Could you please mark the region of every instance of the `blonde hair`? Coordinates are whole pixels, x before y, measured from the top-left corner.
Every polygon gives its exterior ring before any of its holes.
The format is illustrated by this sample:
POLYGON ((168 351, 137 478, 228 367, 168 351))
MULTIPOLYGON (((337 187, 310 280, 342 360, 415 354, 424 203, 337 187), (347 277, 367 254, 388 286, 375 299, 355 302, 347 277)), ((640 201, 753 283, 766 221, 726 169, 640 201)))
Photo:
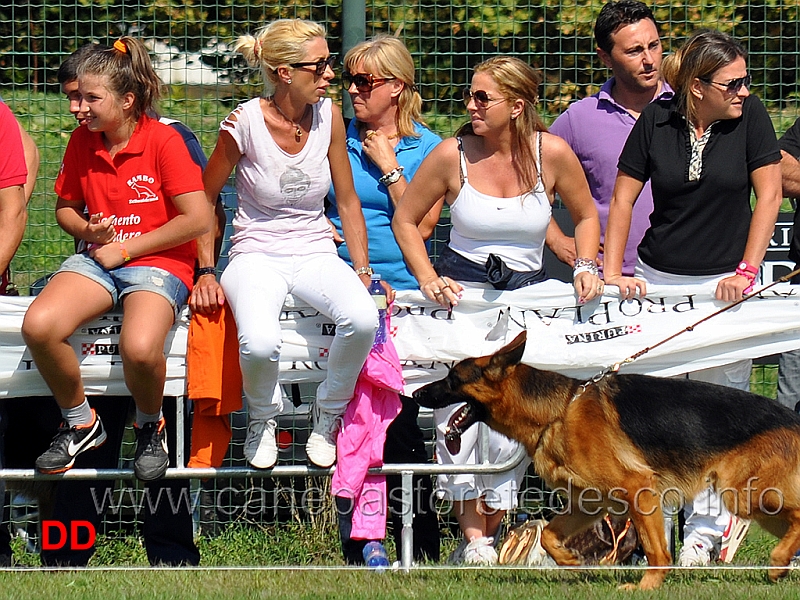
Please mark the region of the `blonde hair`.
POLYGON ((673 89, 677 98, 679 111, 686 117, 689 122, 694 123, 697 115, 697 99, 691 92, 691 86, 696 78, 707 83, 719 69, 725 67, 740 57, 746 59, 747 53, 740 43, 727 34, 717 31, 701 30, 691 35, 684 45, 673 54, 664 59, 661 69, 662 75, 673 89))
POLYGON ((396 37, 383 34, 358 44, 348 51, 344 59, 344 68, 351 72, 360 62, 373 76, 381 78, 394 78, 403 82, 404 86, 398 98, 397 129, 401 137, 410 136, 419 137, 414 124, 418 123, 427 127, 421 116, 422 99, 415 86, 415 67, 411 54, 402 41, 396 37))
POLYGON ((279 19, 257 30, 253 35, 247 34, 239 37, 234 45, 234 50, 240 52, 250 66, 261 70, 264 77, 266 95, 270 95, 274 92, 278 79, 276 72, 279 67, 303 61, 307 53, 306 43, 317 37, 325 38, 326 34, 325 28, 316 22, 300 19, 279 19))
MULTIPOLYGON (((514 166, 525 188, 531 190, 537 185, 536 151, 534 147, 535 132, 547 132, 547 127, 536 110, 539 97, 538 93, 541 80, 539 73, 529 65, 518 58, 506 56, 498 56, 487 60, 474 67, 474 73, 488 73, 498 88, 502 96, 510 102, 524 100, 524 108, 517 118, 510 121, 513 132, 513 150, 517 154, 514 166)), ((457 135, 473 133, 471 123, 462 126, 457 135)))
POLYGON ((112 47, 105 49, 99 48, 87 54, 84 60, 77 66, 77 76, 81 77, 87 74, 106 77, 109 91, 119 97, 131 92, 135 98, 132 108, 132 118, 137 121, 143 114, 156 111, 155 105, 161 94, 162 83, 154 69, 147 49, 140 40, 124 35, 116 41, 112 47))

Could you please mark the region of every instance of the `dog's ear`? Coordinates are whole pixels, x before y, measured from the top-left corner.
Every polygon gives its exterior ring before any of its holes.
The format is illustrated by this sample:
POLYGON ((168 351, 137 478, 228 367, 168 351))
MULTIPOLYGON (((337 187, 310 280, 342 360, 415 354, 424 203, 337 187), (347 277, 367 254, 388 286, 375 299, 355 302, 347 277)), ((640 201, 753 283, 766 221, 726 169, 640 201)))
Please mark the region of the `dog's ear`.
POLYGON ((492 355, 489 364, 488 368, 503 370, 509 367, 520 363, 525 349, 526 341, 526 331, 523 331, 510 343, 505 346, 492 355))

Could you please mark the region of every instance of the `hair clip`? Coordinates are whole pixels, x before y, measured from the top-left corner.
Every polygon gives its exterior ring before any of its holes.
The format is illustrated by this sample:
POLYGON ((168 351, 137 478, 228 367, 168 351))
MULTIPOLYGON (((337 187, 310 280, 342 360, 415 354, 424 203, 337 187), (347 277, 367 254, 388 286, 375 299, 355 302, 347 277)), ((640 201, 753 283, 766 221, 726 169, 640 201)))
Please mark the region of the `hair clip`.
POLYGON ((128 49, 126 43, 120 39, 119 39, 114 42, 113 47, 117 50, 123 53, 127 53, 128 49))

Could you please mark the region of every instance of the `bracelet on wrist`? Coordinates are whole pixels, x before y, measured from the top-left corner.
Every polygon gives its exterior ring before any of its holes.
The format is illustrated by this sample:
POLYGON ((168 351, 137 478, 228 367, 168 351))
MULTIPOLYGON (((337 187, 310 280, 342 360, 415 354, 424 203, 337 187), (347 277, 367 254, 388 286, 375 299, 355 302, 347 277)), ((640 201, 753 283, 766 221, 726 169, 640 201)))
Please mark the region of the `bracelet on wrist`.
POLYGON ((380 177, 378 181, 385 186, 389 186, 399 181, 402 176, 404 170, 404 166, 398 166, 387 173, 380 177))
POLYGON ((216 276, 216 268, 212 266, 213 267, 200 267, 195 269, 195 278, 199 278, 200 276, 207 275, 212 275, 216 276))
POLYGON ((743 260, 738 264, 736 271, 738 275, 740 271, 748 273, 754 278, 756 277, 759 271, 759 267, 751 264, 745 260, 743 260))
POLYGON ((125 263, 129 262, 132 258, 125 247, 123 243, 120 242, 119 247, 120 245, 120 251, 123 258, 123 262, 125 263))
POLYGON ((598 274, 598 268, 596 263, 594 260, 586 258, 577 258, 574 265, 573 272, 573 278, 579 274, 584 272, 588 272, 596 277, 598 274))
POLYGON ((360 267, 357 269, 355 269, 355 273, 359 276, 364 275, 372 276, 374 272, 372 268, 368 266, 364 267, 360 267))

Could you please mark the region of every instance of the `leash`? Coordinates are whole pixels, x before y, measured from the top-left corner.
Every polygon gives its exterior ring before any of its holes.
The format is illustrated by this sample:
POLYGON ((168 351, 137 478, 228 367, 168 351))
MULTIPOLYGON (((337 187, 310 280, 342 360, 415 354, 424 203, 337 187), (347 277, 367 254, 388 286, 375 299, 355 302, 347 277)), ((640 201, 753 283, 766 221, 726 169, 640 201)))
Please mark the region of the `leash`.
POLYGON ((595 384, 610 374, 618 372, 622 366, 631 363, 652 350, 670 341, 683 333, 693 331, 695 327, 714 317, 731 309, 739 305, 748 300, 761 294, 779 283, 783 283, 788 281, 796 275, 800 274, 800 267, 756 291, 739 299, 673 334, 651 346, 647 347, 619 362, 615 363, 592 377, 578 387, 571 401, 573 401, 579 396, 591 385, 595 384))

